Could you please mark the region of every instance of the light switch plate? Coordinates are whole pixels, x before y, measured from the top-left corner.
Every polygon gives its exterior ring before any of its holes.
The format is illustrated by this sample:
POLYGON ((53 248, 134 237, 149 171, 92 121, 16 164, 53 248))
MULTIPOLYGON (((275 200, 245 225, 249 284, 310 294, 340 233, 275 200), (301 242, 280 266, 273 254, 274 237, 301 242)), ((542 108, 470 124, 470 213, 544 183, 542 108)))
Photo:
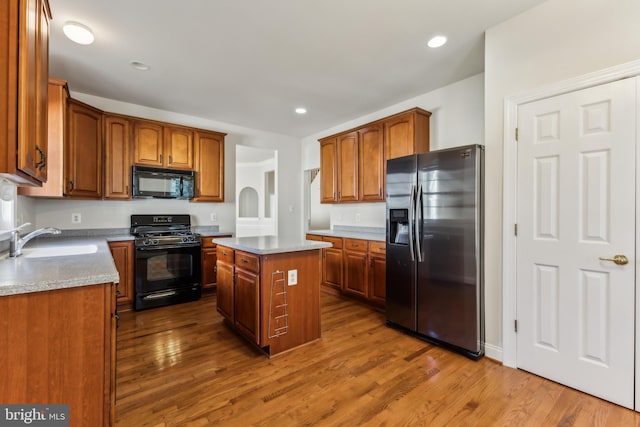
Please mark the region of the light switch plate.
POLYGON ((295 270, 288 270, 288 285, 290 286, 297 285, 297 269, 293 269, 295 270))
POLYGON ((212 212, 210 215, 210 219, 212 222, 216 222, 217 220, 217 214, 216 212, 212 212))

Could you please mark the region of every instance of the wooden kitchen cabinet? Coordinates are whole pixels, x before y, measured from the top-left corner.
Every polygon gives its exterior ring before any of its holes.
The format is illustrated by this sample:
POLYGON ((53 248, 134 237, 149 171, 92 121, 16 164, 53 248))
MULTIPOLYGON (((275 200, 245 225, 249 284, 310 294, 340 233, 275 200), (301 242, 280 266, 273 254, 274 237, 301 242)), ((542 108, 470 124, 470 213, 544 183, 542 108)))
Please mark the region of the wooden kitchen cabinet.
POLYGON ((419 108, 415 108, 390 117, 383 121, 385 136, 385 146, 386 160, 390 159, 423 152, 429 151, 429 120, 431 113, 425 110, 419 108))
POLYGON ((4 404, 27 404, 64 403, 69 405, 69 424, 73 426, 110 426, 114 425, 115 377, 115 286, 111 283, 92 285, 0 297, 0 312, 4 314, 0 320, 0 342, 6 343, 0 347, 0 362, 5 367, 2 381, 0 381, 0 401, 4 404))
POLYGON ((323 285, 333 288, 336 290, 341 291, 343 282, 343 261, 342 238, 324 236, 322 240, 332 243, 333 247, 323 249, 322 281, 323 285))
POLYGON ((218 310, 227 320, 230 325, 250 342, 266 354, 272 356, 316 339, 320 338, 319 286, 320 282, 320 256, 319 249, 262 255, 232 249, 218 244, 218 310), (297 270, 297 285, 288 285, 287 271, 297 270))
POLYGON ((131 168, 132 164, 131 151, 131 121, 126 117, 110 114, 104 114, 103 118, 104 122, 104 147, 105 151, 104 162, 104 178, 105 182, 104 197, 106 199, 124 200, 131 199, 132 195, 131 188, 131 168))
POLYGON ((224 202, 224 141, 226 134, 217 132, 195 131, 195 160, 196 182, 196 197, 191 201, 198 202, 224 202))
POLYGON ((100 199, 102 195, 102 177, 103 169, 102 146, 102 111, 73 99, 69 99, 67 113, 67 130, 64 148, 65 196, 90 199, 100 199))
POLYGON ((120 281, 116 288, 117 305, 130 308, 134 300, 134 262, 135 257, 134 248, 134 243, 131 239, 127 241, 118 241, 108 242, 109 247, 117 270, 118 270, 120 281))
POLYGON ((47 121, 49 23, 51 15, 47 0, 5 0, 0 7, 0 61, 3 65, 0 69, 0 128, 4 133, 0 139, 0 174, 21 184, 38 185, 47 179, 47 121))
POLYGON ((193 169, 193 153, 194 149, 193 138, 193 129, 179 126, 165 124, 152 121, 139 119, 134 121, 134 164, 164 168, 171 168, 189 170, 193 169))
POLYGON ((344 249, 343 253, 344 259, 344 278, 343 293, 364 297, 368 297, 367 286, 367 258, 368 242, 365 240, 344 238, 344 249))
POLYGON ((337 167, 338 169, 337 150, 337 139, 336 137, 320 140, 320 166, 321 172, 320 193, 321 203, 332 203, 337 202, 338 198, 337 167))
POLYGON ((385 200, 385 186, 386 164, 384 145, 384 137, 382 124, 374 124, 358 131, 359 137, 359 181, 361 188, 360 196, 359 200, 370 202, 385 200))
POLYGON ((379 305, 384 305, 386 297, 386 242, 370 241, 369 245, 368 260, 369 258, 368 277, 368 298, 370 301, 379 305))
POLYGON ((201 237, 202 257, 201 263, 202 267, 202 288, 205 289, 215 288, 217 281, 217 246, 214 242, 215 238, 232 237, 229 235, 219 235, 221 236, 209 237, 201 237))
POLYGON ((43 183, 41 187, 22 186, 18 188, 18 194, 28 196, 54 198, 61 198, 64 194, 64 144, 66 133, 67 102, 69 97, 68 87, 66 82, 60 79, 50 78, 48 86, 48 116, 47 137, 48 141, 47 158, 47 182, 43 183))
POLYGON ((338 202, 346 202, 359 200, 359 171, 359 133, 356 131, 339 136, 337 141, 338 153, 337 171, 338 175, 338 202))

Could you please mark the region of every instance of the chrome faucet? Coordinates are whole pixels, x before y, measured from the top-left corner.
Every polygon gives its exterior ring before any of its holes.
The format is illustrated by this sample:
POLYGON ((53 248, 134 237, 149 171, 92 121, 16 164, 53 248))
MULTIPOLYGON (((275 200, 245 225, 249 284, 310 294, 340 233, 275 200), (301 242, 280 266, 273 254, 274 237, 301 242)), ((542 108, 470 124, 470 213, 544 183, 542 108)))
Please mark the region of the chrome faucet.
POLYGON ((61 230, 54 228, 49 227, 41 228, 30 233, 29 233, 22 238, 20 238, 19 232, 25 228, 31 225, 31 223, 26 223, 12 230, 11 231, 10 249, 9 256, 12 257, 16 257, 21 255, 23 246, 27 243, 32 239, 38 236, 45 234, 61 234, 61 230))

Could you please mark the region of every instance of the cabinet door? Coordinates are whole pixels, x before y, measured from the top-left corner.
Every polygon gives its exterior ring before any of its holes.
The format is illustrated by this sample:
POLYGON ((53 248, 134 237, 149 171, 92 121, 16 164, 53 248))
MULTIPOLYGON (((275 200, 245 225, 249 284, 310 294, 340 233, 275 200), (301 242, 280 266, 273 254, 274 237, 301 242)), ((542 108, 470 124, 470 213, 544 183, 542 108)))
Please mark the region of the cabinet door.
POLYGON ((104 115, 105 141, 105 199, 130 199, 131 167, 130 144, 131 127, 128 119, 116 116, 104 115))
POLYGON ((344 250, 344 280, 343 293, 348 294, 357 295, 365 297, 367 296, 367 257, 366 253, 354 252, 344 250))
POLYGON ((193 131, 187 128, 166 126, 164 130, 165 143, 164 164, 166 167, 180 169, 193 169, 193 131))
POLYGON ((337 201, 338 194, 337 179, 337 140, 336 138, 320 141, 320 172, 321 176, 320 187, 320 203, 333 203, 337 201))
POLYGON ((196 178, 196 197, 191 201, 216 202, 220 202, 224 201, 224 134, 204 132, 197 131, 196 136, 196 160, 195 164, 196 178))
POLYGON ((358 169, 359 158, 358 153, 359 148, 358 137, 358 132, 355 131, 338 137, 338 202, 357 201, 359 196, 358 169))
POLYGON ((134 122, 134 164, 161 167, 163 166, 163 150, 164 146, 163 133, 163 126, 157 123, 140 120, 134 122))
POLYGON ((383 255, 370 255, 368 276, 369 280, 368 287, 368 297, 371 301, 380 304, 385 304, 386 286, 386 257, 383 255))
POLYGON ((407 113, 402 115, 391 118, 384 123, 385 129, 385 146, 386 158, 389 159, 400 157, 415 153, 414 144, 414 117, 413 113, 407 113))
POLYGON ((47 86, 48 78, 48 9, 44 0, 21 0, 19 8, 20 23, 19 28, 18 92, 18 129, 17 168, 24 173, 40 181, 46 180, 47 86))
POLYGON ((232 322, 234 321, 234 265, 219 261, 218 259, 217 264, 217 287, 216 291, 217 299, 217 311, 222 315, 232 322))
POLYGON ((258 274, 236 267, 235 294, 235 324, 238 330, 258 344, 260 335, 259 324, 260 319, 259 314, 259 278, 258 274))
POLYGON ((329 248, 325 248, 323 251, 323 255, 322 276, 323 284, 340 290, 342 289, 343 275, 342 277, 343 269, 343 251, 339 249, 329 248))
POLYGON ((217 251, 215 246, 202 249, 202 288, 206 289, 214 287, 216 283, 217 259, 217 251))
POLYGON ((129 304, 133 302, 133 294, 134 290, 133 286, 134 274, 133 270, 134 266, 134 241, 123 241, 121 242, 109 242, 109 247, 117 270, 118 270, 120 281, 117 287, 117 304, 129 304))
POLYGON ((384 200, 385 161, 384 146, 383 129, 381 124, 376 124, 359 130, 360 145, 359 158, 359 169, 361 188, 360 200, 367 201, 380 201, 384 200))
POLYGON ((99 199, 102 195, 102 111, 71 99, 68 102, 68 115, 67 132, 65 144, 65 195, 71 197, 99 199))

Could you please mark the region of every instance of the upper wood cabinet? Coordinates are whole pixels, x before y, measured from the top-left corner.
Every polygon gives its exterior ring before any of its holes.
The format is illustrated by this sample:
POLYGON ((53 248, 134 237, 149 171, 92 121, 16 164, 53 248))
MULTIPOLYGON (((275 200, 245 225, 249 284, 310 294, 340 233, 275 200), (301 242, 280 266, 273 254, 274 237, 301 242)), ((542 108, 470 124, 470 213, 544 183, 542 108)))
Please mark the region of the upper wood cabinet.
POLYGON ((67 101, 69 97, 67 83, 62 80, 50 78, 48 86, 48 140, 47 163, 47 182, 43 183, 41 187, 37 187, 23 186, 18 188, 18 195, 45 197, 51 198, 64 196, 64 182, 63 149, 66 132, 67 101))
POLYGON ((109 114, 105 114, 103 118, 104 122, 104 144, 105 154, 104 159, 105 199, 130 199, 132 195, 131 192, 131 167, 132 163, 131 154, 131 121, 125 117, 109 114))
POLYGON ((418 108, 410 110, 376 121, 355 129, 320 139, 320 165, 321 175, 320 203, 336 203, 361 201, 365 202, 384 201, 386 184, 386 160, 393 158, 429 150, 429 118, 432 113, 418 108))
POLYGON ((0 63, 4 64, 0 68, 0 129, 2 133, 0 140, 0 174, 22 184, 38 185, 47 179, 47 117, 48 49, 50 10, 47 0, 5 0, 0 7, 0 63))
POLYGON ((383 121, 385 136, 385 147, 386 159, 391 159, 417 153, 429 151, 429 119, 432 113, 418 108, 413 109, 390 117, 383 121))
POLYGON ((192 201, 201 202, 220 202, 224 201, 224 140, 226 134, 214 132, 195 131, 195 159, 196 181, 196 196, 192 201))
POLYGON ((338 196, 337 173, 338 162, 337 161, 337 137, 330 137, 320 141, 320 166, 321 172, 320 193, 321 203, 333 203, 337 201, 338 196))
POLYGON ((194 134, 193 129, 189 128, 170 125, 165 125, 156 122, 143 120, 136 120, 134 123, 134 163, 140 165, 180 169, 193 169, 194 147, 194 134))
POLYGON ((386 166, 384 146, 383 128, 381 124, 374 124, 358 131, 359 135, 359 180, 361 187, 360 196, 360 200, 365 201, 383 201, 385 193, 385 184, 386 166))
POLYGON ((102 153, 102 111, 96 109, 73 99, 69 99, 67 113, 67 133, 64 146, 65 196, 83 198, 100 199, 102 195, 102 168, 103 164, 102 153))

